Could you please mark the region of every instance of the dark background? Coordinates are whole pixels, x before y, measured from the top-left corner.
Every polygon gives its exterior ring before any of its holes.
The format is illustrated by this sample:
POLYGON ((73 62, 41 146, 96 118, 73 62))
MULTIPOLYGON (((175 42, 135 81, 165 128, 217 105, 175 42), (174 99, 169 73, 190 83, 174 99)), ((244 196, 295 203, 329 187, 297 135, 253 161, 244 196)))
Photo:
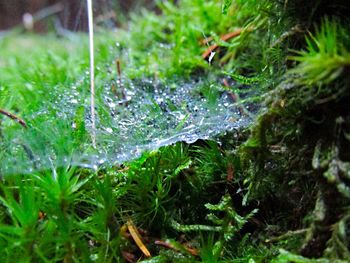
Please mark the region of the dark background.
MULTIPOLYGON (((86 0, 0 0, 0 30, 7 30, 16 26, 23 24, 23 14, 28 13, 36 17, 35 14, 46 15, 48 16, 34 23, 34 30, 38 32, 44 32, 57 27, 73 31, 87 31, 86 4, 86 0), (50 7, 54 6, 60 10, 51 15, 47 15, 50 7)), ((126 20, 128 12, 139 9, 140 7, 153 8, 155 7, 153 0, 93 0, 94 4, 94 14, 96 22, 108 27, 116 26, 126 20)))

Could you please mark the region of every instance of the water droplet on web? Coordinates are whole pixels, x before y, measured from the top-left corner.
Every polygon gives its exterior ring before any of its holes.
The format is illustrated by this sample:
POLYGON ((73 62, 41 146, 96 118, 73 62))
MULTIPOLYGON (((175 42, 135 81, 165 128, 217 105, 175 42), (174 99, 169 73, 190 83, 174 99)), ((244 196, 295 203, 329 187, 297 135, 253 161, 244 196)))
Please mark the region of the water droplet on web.
POLYGON ((217 86, 204 81, 182 82, 164 84, 152 79, 145 79, 131 80, 125 77, 123 81, 126 98, 122 99, 121 93, 117 96, 111 91, 115 82, 114 70, 102 86, 96 106, 97 113, 96 128, 97 151, 91 151, 91 141, 87 139, 83 140, 79 137, 89 138, 89 134, 84 134, 85 130, 91 132, 91 118, 89 93, 79 92, 88 80, 88 72, 76 81, 72 87, 63 92, 58 89, 53 89, 49 101, 44 101, 26 120, 33 122, 34 129, 29 129, 25 131, 18 129, 18 133, 15 137, 18 141, 17 145, 13 143, 14 138, 9 138, 5 141, 1 141, 0 145, 5 149, 3 155, 0 159, 0 172, 6 173, 15 172, 26 172, 41 169, 51 169, 47 156, 56 156, 54 163, 56 167, 76 165, 96 170, 100 167, 117 163, 121 163, 138 157, 145 151, 149 151, 181 141, 192 143, 200 139, 212 138, 224 132, 247 127, 260 106, 253 104, 236 105, 226 93, 219 91, 220 95, 216 100, 207 99, 202 92, 204 86, 214 90, 217 86), (253 111, 252 116, 240 113, 242 108, 249 112, 253 111))
POLYGON ((113 129, 109 127, 107 127, 106 130, 106 132, 111 134, 112 132, 113 134, 113 129))

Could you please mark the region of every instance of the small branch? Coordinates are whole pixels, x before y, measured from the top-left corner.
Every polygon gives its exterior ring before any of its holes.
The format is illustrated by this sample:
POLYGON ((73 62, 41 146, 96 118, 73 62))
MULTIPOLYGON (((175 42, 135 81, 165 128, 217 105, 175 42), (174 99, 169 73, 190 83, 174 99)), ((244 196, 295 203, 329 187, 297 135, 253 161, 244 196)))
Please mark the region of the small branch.
POLYGON ((25 13, 23 16, 22 20, 24 28, 29 31, 33 29, 35 23, 53 15, 54 15, 64 10, 64 7, 62 2, 60 2, 58 3, 42 9, 35 13, 36 14, 25 13))
POLYGON ((229 163, 227 166, 227 175, 226 180, 227 178, 227 183, 231 184, 233 182, 234 178, 234 167, 232 163, 229 163))
POLYGON ((13 120, 17 122, 22 126, 25 128, 29 128, 28 127, 24 120, 23 120, 17 116, 13 114, 2 109, 0 109, 0 114, 4 115, 13 120))
POLYGON ((296 25, 293 27, 288 31, 283 33, 276 41, 271 44, 270 48, 273 48, 282 43, 288 38, 294 35, 299 33, 303 33, 305 32, 300 25, 296 25))
POLYGON ((50 6, 40 10, 33 15, 34 21, 35 22, 42 20, 48 17, 58 13, 64 10, 64 6, 62 2, 60 2, 58 3, 50 6))
POLYGON ((133 254, 129 252, 125 251, 122 251, 122 256, 126 262, 130 263, 134 263, 137 262, 137 257, 133 254))
POLYGON ((293 231, 289 231, 279 236, 270 238, 265 240, 266 243, 271 243, 280 241, 297 235, 301 235, 306 233, 309 229, 310 228, 305 228, 307 229, 301 229, 293 231))
POLYGON ((156 243, 154 244, 165 248, 170 249, 177 251, 180 251, 171 244, 165 241, 159 240, 157 240, 153 243, 156 243))
POLYGON ((121 63, 119 59, 118 60, 117 58, 116 63, 118 78, 118 85, 122 94, 122 99, 125 100, 126 100, 126 96, 124 86, 122 80, 122 78, 121 63))
MULTIPOLYGON (((238 36, 242 33, 242 29, 238 29, 234 31, 226 34, 220 37, 220 40, 225 41, 227 41, 238 36)), ((202 54, 202 58, 205 59, 209 57, 213 51, 214 51, 221 45, 217 44, 212 44, 214 45, 209 46, 207 50, 202 54)), ((208 38, 205 42, 202 43, 207 44, 212 40, 212 38, 208 38)))

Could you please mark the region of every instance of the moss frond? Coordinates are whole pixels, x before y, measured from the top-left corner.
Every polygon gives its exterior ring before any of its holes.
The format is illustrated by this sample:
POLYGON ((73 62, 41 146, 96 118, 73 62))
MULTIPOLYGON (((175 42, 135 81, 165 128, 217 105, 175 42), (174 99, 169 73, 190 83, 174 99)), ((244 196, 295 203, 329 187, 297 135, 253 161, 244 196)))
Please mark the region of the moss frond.
POLYGON ((299 75, 298 83, 310 86, 329 84, 340 76, 346 69, 350 67, 350 51, 348 42, 349 40, 349 30, 334 19, 325 18, 322 23, 320 28, 317 29, 315 34, 309 33, 309 35, 306 39, 307 46, 306 50, 296 52, 296 56, 290 56, 289 59, 299 62, 299 64, 289 72, 299 75))

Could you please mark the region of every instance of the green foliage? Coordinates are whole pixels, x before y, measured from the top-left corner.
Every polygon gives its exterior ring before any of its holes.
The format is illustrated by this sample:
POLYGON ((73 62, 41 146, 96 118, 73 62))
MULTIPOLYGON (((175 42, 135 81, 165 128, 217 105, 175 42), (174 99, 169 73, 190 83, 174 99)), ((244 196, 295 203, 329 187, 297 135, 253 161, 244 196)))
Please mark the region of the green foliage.
POLYGON ((259 77, 246 77, 241 75, 230 73, 225 73, 230 76, 235 80, 242 84, 244 84, 249 85, 258 83, 263 81, 263 79, 259 77))
POLYGON ((232 0, 224 0, 222 6, 222 12, 223 14, 227 14, 228 10, 232 4, 232 0))
MULTIPOLYGON (((70 42, 49 36, 43 38, 22 34, 16 46, 11 38, 0 39, 2 54, 0 61, 0 108, 9 109, 25 119, 30 129, 25 131, 11 120, 1 118, 1 158, 10 160, 3 165, 13 168, 13 174, 0 178, 0 261, 41 262, 123 262, 122 253, 128 250, 138 256, 139 250, 122 232, 129 217, 138 226, 146 229, 145 244, 155 256, 145 262, 196 262, 199 257, 191 256, 182 240, 194 242, 202 262, 296 262, 341 262, 349 257, 349 119, 348 104, 349 30, 332 9, 326 1, 228 1, 183 0, 179 1, 157 1, 162 15, 143 10, 141 15, 134 15, 128 32, 123 31, 117 36, 108 34, 97 37, 96 84, 102 86, 108 82, 115 83, 115 78, 107 71, 116 71, 105 66, 118 56, 125 66, 122 74, 130 78, 150 77, 168 83, 169 79, 200 77, 211 74, 215 76, 215 84, 200 87, 200 93, 211 107, 223 92, 236 92, 235 88, 223 88, 218 84, 223 72, 254 95, 267 90, 265 108, 252 126, 249 139, 239 133, 237 143, 219 146, 215 141, 197 142, 195 147, 179 143, 144 154, 139 159, 96 171, 80 169, 69 163, 63 168, 61 158, 72 159, 74 155, 92 151, 85 121, 87 111, 83 104, 88 97, 86 70, 88 66, 87 42, 85 36, 78 36, 70 42), (72 120, 56 114, 55 105, 63 108, 62 96, 70 87, 80 94, 79 105, 72 110, 72 120), (33 161, 26 175, 19 173, 32 157, 31 149, 49 157, 41 172, 33 161), (214 42, 220 45, 210 65, 200 55, 214 42), (291 229, 306 228, 308 235, 303 244, 288 234, 291 229), (159 248, 152 244, 153 239, 167 239, 175 249, 159 248), (238 37, 223 41, 220 37, 241 28, 238 37), (5 151, 8 145, 17 145, 10 154, 5 151), (304 31, 310 31, 305 46, 303 39, 304 31), (305 17, 304 4, 312 9, 305 17), (53 153, 43 150, 50 143, 53 153), (293 56, 289 56, 291 50, 301 50, 293 56), (208 45, 200 43, 211 36, 208 45), (288 56, 298 64, 286 62, 288 56), (300 247, 306 256, 298 255, 300 247), (308 259, 315 256, 328 259, 308 259), (29 55, 27 46, 32 47, 29 55)), ((104 108, 102 93, 99 89, 96 94, 100 122, 112 124, 113 118, 104 108)), ((157 104, 149 116, 150 122, 161 110, 157 104)))
POLYGON ((76 111, 75 114, 73 122, 74 126, 73 136, 76 143, 75 144, 75 148, 78 148, 82 141, 86 141, 87 139, 88 132, 87 132, 85 124, 85 110, 83 106, 79 106, 76 111))
POLYGON ((285 250, 281 249, 280 251, 280 255, 271 261, 271 262, 276 263, 290 263, 288 262, 297 263, 327 263, 331 262, 344 263, 348 261, 340 260, 330 261, 326 259, 312 259, 306 258, 296 254, 294 254, 285 250))
POLYGON ((168 212, 169 207, 173 207, 176 195, 172 190, 173 185, 172 181, 176 179, 183 170, 189 167, 191 160, 189 159, 187 147, 180 143, 173 147, 163 148, 158 152, 154 152, 137 162, 131 166, 127 173, 128 190, 126 194, 120 201, 128 214, 128 207, 132 207, 132 215, 144 225, 150 227, 155 221, 158 224, 153 226, 159 228, 164 227, 164 223, 168 220, 168 212))
POLYGON ((208 141, 206 147, 198 147, 193 150, 197 157, 196 168, 196 172, 201 176, 201 180, 205 185, 213 181, 217 181, 222 180, 226 173, 227 166, 229 161, 227 157, 217 144, 213 141, 208 141))
MULTIPOLYGON (((131 77, 150 76, 161 79, 179 77, 187 77, 221 70, 220 63, 229 69, 234 68, 242 69, 243 62, 239 59, 247 47, 250 40, 251 28, 266 28, 267 18, 257 17, 259 11, 268 6, 267 1, 224 1, 220 7, 220 1, 182 0, 176 4, 169 1, 158 1, 158 6, 162 12, 161 18, 153 13, 144 10, 141 16, 132 15, 131 30, 127 35, 123 35, 123 46, 129 49, 127 74, 131 77), (225 51, 225 55, 217 54, 213 63, 208 64, 201 56, 211 43, 201 44, 202 41, 210 37, 214 38, 212 42, 219 43, 225 51), (243 29, 241 35, 228 41, 220 41, 220 36, 236 30, 238 27, 243 29), (228 9, 235 10, 229 14, 228 9)), ((259 62, 259 66, 252 65, 253 56, 246 62, 251 67, 260 71, 266 66, 259 62)), ((262 53, 266 46, 256 45, 251 49, 262 53)))
POLYGON ((232 206, 232 201, 230 195, 224 195, 219 203, 215 205, 211 204, 206 204, 205 207, 211 212, 207 216, 208 221, 212 222, 214 226, 208 225, 182 225, 172 220, 172 227, 180 232, 205 231, 213 232, 217 232, 220 234, 220 238, 214 244, 212 239, 213 237, 211 234, 209 237, 209 242, 207 245, 211 244, 212 249, 211 253, 204 245, 204 249, 202 253, 203 259, 207 260, 208 256, 215 258, 217 260, 220 256, 224 248, 225 244, 231 240, 243 227, 253 215, 257 213, 257 210, 254 210, 244 216, 240 216, 234 209, 232 206), (215 214, 223 214, 223 216, 219 216, 215 214))
POLYGON ((337 222, 333 227, 333 229, 332 236, 328 242, 328 247, 325 252, 326 255, 331 259, 335 260, 339 259, 343 259, 345 260, 349 258, 350 256, 349 241, 347 237, 348 237, 348 233, 350 229, 349 221, 350 219, 350 215, 348 211, 342 218, 342 219, 337 222))
POLYGON ((340 23, 339 21, 326 18, 323 21, 319 29, 317 29, 315 34, 310 34, 306 40, 307 44, 307 50, 297 52, 297 56, 292 56, 289 58, 299 62, 298 66, 290 71, 292 73, 299 75, 297 82, 302 84, 311 86, 318 85, 326 85, 338 78, 343 74, 346 68, 349 68, 350 64, 349 30, 340 23))

